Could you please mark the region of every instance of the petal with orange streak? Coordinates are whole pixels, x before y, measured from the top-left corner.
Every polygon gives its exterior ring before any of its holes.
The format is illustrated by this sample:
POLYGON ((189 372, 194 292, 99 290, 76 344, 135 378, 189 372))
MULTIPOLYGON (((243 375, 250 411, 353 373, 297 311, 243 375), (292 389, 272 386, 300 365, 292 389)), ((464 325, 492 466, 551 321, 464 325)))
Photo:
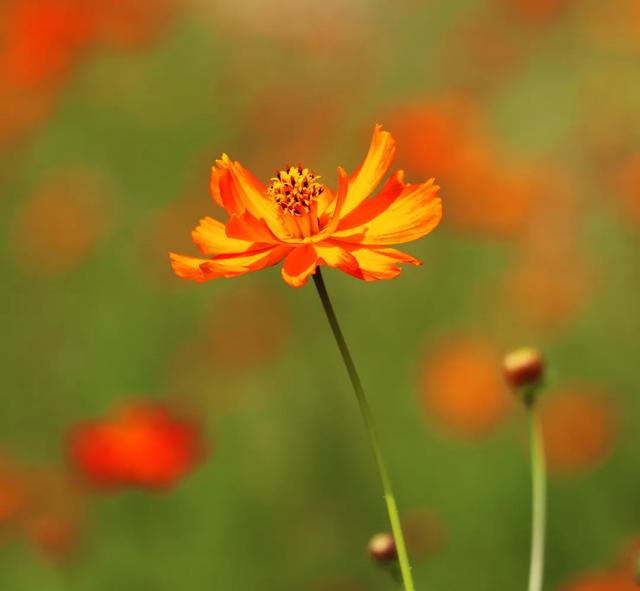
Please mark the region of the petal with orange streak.
POLYGON ((250 241, 255 243, 270 244, 276 244, 280 242, 269 228, 264 220, 255 218, 249 211, 239 215, 232 215, 226 225, 226 236, 231 240, 236 239, 250 241))
POLYGON ((227 209, 224 202, 222 194, 221 186, 225 181, 225 177, 229 174, 227 169, 220 167, 216 164, 211 168, 210 185, 210 192, 213 199, 216 204, 225 209, 227 209))
POLYGON ((398 170, 387 180, 376 196, 363 202, 351 212, 340 219, 338 229, 342 231, 365 225, 372 220, 385 211, 391 204, 402 192, 406 186, 404 182, 404 170, 398 170))
POLYGON ((358 264, 358 268, 354 270, 340 267, 345 272, 357 278, 367 281, 375 281, 385 279, 391 279, 397 277, 401 271, 400 263, 418 266, 422 264, 420 261, 409 255, 398 250, 390 248, 378 248, 356 247, 343 243, 331 241, 332 243, 345 248, 356 260, 358 264))
POLYGON ((244 239, 229 237, 226 232, 226 226, 218 220, 207 216, 201 220, 199 225, 193 230, 192 235, 193 240, 203 254, 208 255, 214 255, 245 252, 254 248, 254 243, 244 239))
POLYGON ((309 244, 305 244, 296 248, 289 253, 284 262, 282 269, 282 276, 285 281, 293 287, 301 287, 306 284, 308 277, 314 273, 316 269, 318 261, 318 256, 313 245, 309 244))
POLYGON ((319 219, 321 224, 327 221, 331 212, 335 210, 335 203, 336 195, 330 188, 325 186, 325 188, 319 196, 317 210, 319 219))
POLYGON ((345 204, 348 192, 348 179, 346 171, 342 167, 338 167, 338 191, 335 198, 333 212, 327 214, 331 216, 328 220, 328 222, 319 235, 319 238, 329 237, 333 233, 334 233, 340 221, 342 211, 345 204))
POLYGON ((423 237, 432 231, 440 223, 442 216, 442 206, 441 199, 437 197, 439 187, 431 180, 419 185, 407 185, 399 196, 393 198, 393 187, 370 201, 361 205, 351 218, 351 224, 362 219, 362 224, 354 226, 349 230, 344 230, 334 233, 334 237, 341 240, 374 246, 395 244, 413 241, 423 237), (388 203, 387 207, 376 216, 371 215, 388 203))
POLYGON ((203 282, 208 279, 201 267, 205 263, 209 260, 195 257, 187 256, 174 253, 169 253, 172 268, 178 277, 199 282, 203 282))
POLYGON ((226 278, 238 276, 276 264, 290 252, 291 247, 283 246, 279 247, 266 247, 255 251, 226 255, 220 255, 211 259, 202 259, 170 253, 172 267, 178 276, 185 279, 201 282, 222 277, 226 278))
POLYGON ((390 133, 382 130, 382 126, 378 124, 375 128, 368 153, 362 165, 349 179, 349 187, 343 213, 348 214, 373 193, 387 172, 395 156, 396 150, 396 143, 390 133))
POLYGON ((215 202, 223 206, 230 215, 240 215, 247 211, 257 219, 263 219, 275 236, 281 239, 286 238, 288 234, 275 206, 266 195, 266 187, 247 170, 237 162, 230 159, 227 155, 223 154, 222 158, 216 161, 216 166, 212 170, 210 189, 215 202))
POLYGON ((320 264, 324 264, 333 268, 338 268, 347 272, 357 273, 359 269, 359 265, 357 259, 347 250, 340 245, 325 242, 314 245, 320 264))

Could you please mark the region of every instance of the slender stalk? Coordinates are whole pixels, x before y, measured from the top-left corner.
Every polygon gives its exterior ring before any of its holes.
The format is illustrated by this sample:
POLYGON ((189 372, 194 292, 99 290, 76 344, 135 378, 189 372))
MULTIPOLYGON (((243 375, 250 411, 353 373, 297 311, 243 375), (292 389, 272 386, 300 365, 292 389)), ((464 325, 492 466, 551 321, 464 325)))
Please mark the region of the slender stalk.
POLYGON ((543 585, 546 507, 546 466, 542 431, 535 401, 531 401, 527 406, 529 429, 529 444, 531 460, 532 492, 532 526, 530 566, 528 591, 542 591, 543 585))
POLYGON ((400 570, 405 591, 415 591, 407 552, 396 503, 387 469, 381 451, 376 431, 374 427, 372 413, 350 352, 338 322, 319 267, 313 277, 319 296, 345 365, 356 396, 369 440, 375 459, 381 482, 392 532, 396 545, 400 570))

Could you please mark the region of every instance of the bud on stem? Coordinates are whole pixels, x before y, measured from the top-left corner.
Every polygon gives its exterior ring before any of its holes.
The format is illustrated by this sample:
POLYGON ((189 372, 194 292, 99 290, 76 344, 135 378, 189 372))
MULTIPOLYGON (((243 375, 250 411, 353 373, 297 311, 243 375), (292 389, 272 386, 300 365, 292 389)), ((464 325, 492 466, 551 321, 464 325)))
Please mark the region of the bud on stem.
POLYGON ((521 347, 510 352, 505 355, 503 363, 503 369, 506 380, 522 397, 525 404, 530 407, 535 401, 536 395, 539 388, 542 384, 544 371, 544 361, 540 353, 536 349, 529 347, 521 347))
POLYGON ((397 551, 395 542, 393 536, 387 532, 376 534, 370 538, 368 545, 368 551, 373 560, 380 562, 389 562, 397 560, 397 551))

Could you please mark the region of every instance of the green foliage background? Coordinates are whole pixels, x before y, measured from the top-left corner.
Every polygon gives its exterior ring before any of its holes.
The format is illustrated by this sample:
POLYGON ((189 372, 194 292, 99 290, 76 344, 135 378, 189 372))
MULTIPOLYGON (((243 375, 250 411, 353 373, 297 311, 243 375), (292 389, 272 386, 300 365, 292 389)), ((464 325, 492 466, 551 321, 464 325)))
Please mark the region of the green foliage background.
MULTIPOLYGON (((2 403, 0 445, 27 463, 63 463, 63 436, 74 421, 102 415, 117 402, 136 396, 161 399, 181 394, 170 390, 169 363, 179 344, 198 337, 204 312, 233 298, 235 291, 267 292, 281 302, 291 321, 284 353, 271 362, 234 375, 213 370, 201 382, 202 417, 214 448, 209 459, 172 492, 96 496, 74 557, 62 565, 44 561, 18 539, 0 546, 0 589, 11 591, 315 590, 326 579, 352 579, 370 590, 392 589, 395 583, 369 561, 365 545, 370 535, 387 527, 380 488, 352 393, 312 285, 292 291, 273 269, 239 279, 194 286, 167 276, 158 281, 144 241, 148 219, 188 191, 201 196, 201 215, 214 213, 207 190, 209 164, 224 150, 264 178, 281 162, 266 163, 257 156, 248 115, 262 87, 308 89, 308 101, 339 105, 341 116, 312 165, 331 184, 338 163, 352 170, 365 151, 366 133, 381 112, 399 101, 457 90, 473 74, 447 65, 448 35, 461 22, 489 17, 499 9, 485 2, 412 2, 375 3, 366 8, 368 39, 352 51, 305 52, 274 38, 231 29, 202 19, 199 6, 185 11, 168 35, 143 53, 99 52, 84 63, 64 90, 53 117, 29 142, 3 155, 7 172, 0 202, 0 290, 2 403), (115 199, 109 235, 82 265, 61 277, 37 278, 19 263, 12 235, 24 201, 50 171, 80 163, 109 177, 115 199)), ((582 475, 550 479, 547 589, 556 589, 574 574, 607 567, 626 539, 639 532, 638 403, 638 227, 627 221, 596 177, 575 130, 585 103, 599 104, 598 96, 584 96, 585 80, 601 76, 609 97, 598 114, 639 107, 638 55, 611 54, 581 45, 575 13, 538 28, 509 21, 528 53, 521 70, 483 100, 494 132, 514 154, 550 158, 577 179, 587 207, 576 221, 593 276, 588 303, 556 333, 523 328, 506 308, 499 323, 491 309, 495 286, 516 261, 513 242, 462 233, 446 221, 435 234, 406 249, 426 262, 421 269, 407 269, 396 281, 367 285, 334 271, 324 275, 369 395, 402 508, 428 507, 439 517, 445 534, 440 549, 413 564, 419 589, 523 589, 528 561, 529 477, 522 439, 524 417, 516 413, 490 437, 476 442, 459 441, 426 417, 419 400, 418 375, 424 350, 452 331, 479 333, 503 347, 532 342, 543 347, 551 366, 550 384, 578 381, 602 385, 620 411, 615 449, 601 467, 582 475)), ((294 112, 281 137, 290 142, 301 124, 294 112)), ((292 22, 313 28, 302 13, 292 16, 292 22)), ((628 135, 637 146, 638 122, 628 135)))

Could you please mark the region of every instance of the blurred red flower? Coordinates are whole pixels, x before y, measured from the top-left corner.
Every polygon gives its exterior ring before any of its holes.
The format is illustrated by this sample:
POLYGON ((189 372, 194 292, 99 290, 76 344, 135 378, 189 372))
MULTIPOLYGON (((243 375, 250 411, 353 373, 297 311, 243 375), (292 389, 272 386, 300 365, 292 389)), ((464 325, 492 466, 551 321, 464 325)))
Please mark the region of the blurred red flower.
POLYGON ((52 111, 59 91, 78 65, 97 47, 134 49, 155 40, 173 19, 183 0, 125 0, 114 2, 107 0, 0 0, 0 149, 15 149, 14 141, 33 131, 52 111))
POLYGON ((92 40, 93 26, 93 16, 86 4, 72 0, 23 0, 10 2, 6 11, 3 11, 3 40, 0 44, 0 76, 18 87, 28 88, 39 87, 59 81, 60 77, 68 73, 79 57, 81 50, 85 49, 92 40))
POLYGON ((202 459, 204 452, 200 429, 194 422, 176 417, 170 409, 162 405, 149 403, 135 403, 120 409, 108 419, 87 421, 76 426, 70 434, 69 445, 70 458, 75 467, 97 488, 109 489, 126 486, 159 489, 168 488, 176 484, 202 459))

